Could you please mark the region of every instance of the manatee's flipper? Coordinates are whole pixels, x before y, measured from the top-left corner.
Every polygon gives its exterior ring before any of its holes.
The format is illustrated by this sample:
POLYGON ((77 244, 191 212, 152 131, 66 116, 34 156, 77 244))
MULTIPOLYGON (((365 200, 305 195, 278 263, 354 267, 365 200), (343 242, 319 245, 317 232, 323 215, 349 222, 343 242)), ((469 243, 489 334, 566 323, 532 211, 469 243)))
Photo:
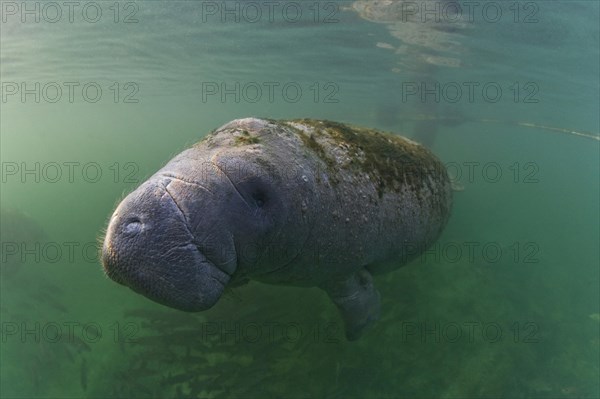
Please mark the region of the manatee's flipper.
POLYGON ((339 310, 345 325, 346 334, 346 338, 350 341, 358 339, 364 330, 379 318, 380 310, 380 295, 374 286, 371 274, 366 269, 362 269, 346 278, 328 282, 320 287, 327 292, 327 293, 339 310))

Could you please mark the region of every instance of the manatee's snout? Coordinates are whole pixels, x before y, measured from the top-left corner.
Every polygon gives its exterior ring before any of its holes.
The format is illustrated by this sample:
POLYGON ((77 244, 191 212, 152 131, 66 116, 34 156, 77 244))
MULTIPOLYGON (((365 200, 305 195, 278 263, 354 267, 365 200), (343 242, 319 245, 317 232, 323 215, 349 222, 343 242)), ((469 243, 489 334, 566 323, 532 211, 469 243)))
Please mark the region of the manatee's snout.
POLYGON ((178 180, 167 177, 158 177, 148 181, 126 197, 119 205, 111 218, 104 241, 102 253, 102 264, 107 275, 112 279, 155 301, 174 308, 189 311, 200 311, 210 308, 217 302, 230 278, 230 274, 215 265, 197 245, 198 241, 190 228, 188 221, 190 217, 179 202, 185 202, 186 196, 192 196, 197 193, 189 193, 190 188, 180 185, 178 180))

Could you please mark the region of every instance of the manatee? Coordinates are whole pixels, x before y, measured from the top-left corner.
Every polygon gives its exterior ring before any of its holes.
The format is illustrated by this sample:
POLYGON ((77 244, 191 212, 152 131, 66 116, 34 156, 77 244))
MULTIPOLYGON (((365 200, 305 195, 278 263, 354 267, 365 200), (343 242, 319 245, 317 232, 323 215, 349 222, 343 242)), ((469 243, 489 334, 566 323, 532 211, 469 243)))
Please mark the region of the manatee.
MULTIPOLYGON (((27 248, 33 248, 43 240, 47 240, 47 234, 38 222, 19 209, 11 208, 0 208, 0 233, 2 252, 2 260, 0 264, 0 279, 9 279, 15 276, 26 262, 27 258, 27 248)), ((33 258, 29 257, 30 261, 33 258)))
POLYGON ((239 286, 251 280, 272 284, 322 288, 338 308, 345 326, 346 337, 352 341, 379 318, 380 298, 372 276, 397 269, 422 252, 439 237, 449 218, 452 200, 450 180, 442 163, 425 147, 404 137, 335 122, 305 119, 284 121, 247 118, 229 122, 174 158, 121 201, 109 221, 102 250, 102 265, 108 277, 157 302, 181 310, 194 312, 212 308, 227 288, 239 286))

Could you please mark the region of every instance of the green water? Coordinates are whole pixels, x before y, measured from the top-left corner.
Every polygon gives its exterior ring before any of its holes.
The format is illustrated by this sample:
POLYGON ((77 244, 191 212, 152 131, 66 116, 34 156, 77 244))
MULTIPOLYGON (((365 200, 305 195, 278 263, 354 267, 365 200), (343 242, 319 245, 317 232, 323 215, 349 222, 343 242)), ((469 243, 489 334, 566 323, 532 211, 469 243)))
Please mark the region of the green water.
POLYGON ((270 19, 266 2, 91 2, 82 15, 83 4, 74 9, 71 23, 67 6, 56 3, 26 3, 2 1, 0 30, 2 221, 0 396, 4 398, 58 397, 371 398, 595 398, 600 396, 599 151, 599 4, 594 1, 493 3, 504 12, 496 23, 477 8, 472 21, 451 22, 438 2, 442 22, 406 20, 390 12, 378 13, 360 2, 278 2, 270 19), (437 132, 432 147, 463 191, 456 191, 452 219, 438 242, 422 257, 394 273, 374 278, 382 299, 382 319, 358 341, 346 343, 337 311, 320 290, 251 284, 228 293, 214 308, 199 314, 187 314, 157 305, 104 277, 94 249, 118 200, 185 148, 229 120, 248 116, 276 118, 322 118, 392 131, 418 139, 421 131, 437 132), (410 88, 439 81, 441 97, 409 95, 410 88), (465 90, 458 102, 453 94, 457 85, 465 90), (223 83, 232 93, 221 97, 223 83), (248 7, 261 8, 260 19, 248 7), (474 86, 472 102, 466 90, 474 86), (228 6, 234 14, 220 14, 228 6))

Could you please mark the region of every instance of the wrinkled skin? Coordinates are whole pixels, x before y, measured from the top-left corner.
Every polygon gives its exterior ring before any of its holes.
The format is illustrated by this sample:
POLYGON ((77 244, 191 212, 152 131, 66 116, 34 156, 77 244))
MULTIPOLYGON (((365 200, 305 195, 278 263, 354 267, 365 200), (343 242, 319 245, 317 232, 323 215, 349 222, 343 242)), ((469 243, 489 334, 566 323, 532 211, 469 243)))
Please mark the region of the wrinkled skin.
POLYGON ((348 137, 370 137, 367 131, 344 130, 347 136, 329 134, 329 129, 353 129, 344 125, 315 121, 271 121, 249 118, 228 123, 191 148, 181 153, 122 201, 110 220, 103 246, 102 264, 110 278, 159 303, 186 311, 200 311, 213 307, 227 286, 236 286, 252 279, 268 283, 319 287, 326 291, 341 313, 348 339, 357 339, 379 316, 379 294, 373 284, 372 275, 396 269, 425 249, 439 236, 448 219, 451 203, 451 191, 447 175, 434 156, 417 144, 398 137, 376 136, 384 146, 375 157, 364 157, 363 148, 369 141, 353 148, 348 137), (418 178, 408 178, 400 172, 390 177, 378 161, 385 156, 388 163, 391 155, 418 167, 418 178))

